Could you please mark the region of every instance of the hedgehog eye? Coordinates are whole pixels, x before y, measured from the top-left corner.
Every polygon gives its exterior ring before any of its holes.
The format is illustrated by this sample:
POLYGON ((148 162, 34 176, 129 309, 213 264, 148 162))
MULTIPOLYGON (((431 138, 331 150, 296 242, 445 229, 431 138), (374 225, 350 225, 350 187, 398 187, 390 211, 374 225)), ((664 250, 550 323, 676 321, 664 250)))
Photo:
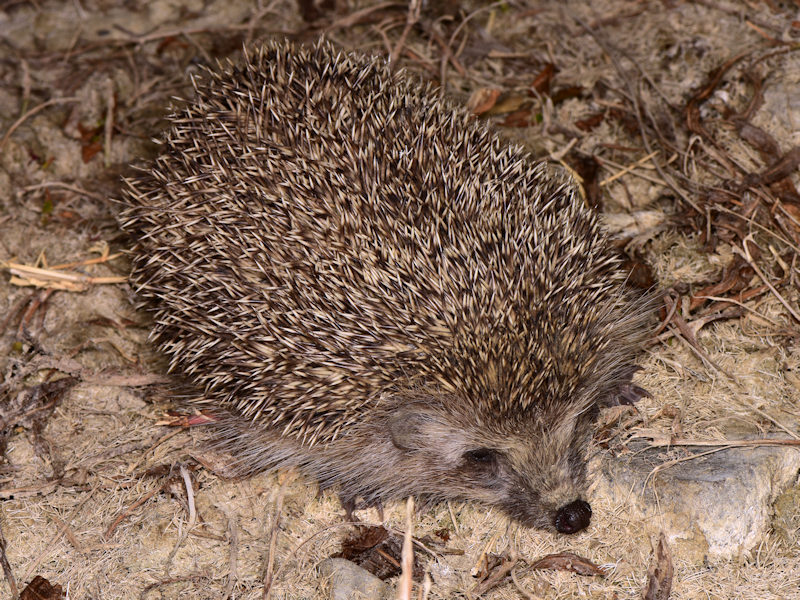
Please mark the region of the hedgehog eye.
POLYGON ((472 464, 489 466, 494 464, 497 459, 497 454, 494 450, 486 448, 479 448, 479 449, 468 451, 462 455, 465 461, 472 464))

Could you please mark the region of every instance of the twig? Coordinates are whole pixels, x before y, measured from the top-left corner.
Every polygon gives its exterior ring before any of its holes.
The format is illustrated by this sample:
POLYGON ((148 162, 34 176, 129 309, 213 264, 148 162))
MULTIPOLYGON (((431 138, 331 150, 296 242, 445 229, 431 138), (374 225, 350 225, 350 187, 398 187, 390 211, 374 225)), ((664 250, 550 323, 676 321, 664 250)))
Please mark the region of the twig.
POLYGON ((765 284, 792 316, 796 320, 800 323, 800 315, 793 309, 782 295, 781 295, 751 258, 750 252, 747 246, 748 241, 755 243, 752 232, 743 239, 742 246, 743 250, 736 247, 732 247, 733 251, 743 257, 765 284))
POLYGON ((232 597, 233 591, 237 578, 238 533, 237 521, 234 515, 228 515, 228 533, 230 541, 230 549, 229 568, 228 581, 223 594, 223 598, 227 599, 232 597))
POLYGON ((34 298, 34 292, 28 296, 23 297, 17 300, 14 304, 8 311, 6 317, 0 324, 0 334, 3 334, 11 321, 15 319, 34 298))
POLYGON ((794 250, 796 253, 800 254, 800 246, 797 246, 787 239, 754 220, 752 216, 747 216, 743 215, 723 206, 715 206, 714 209, 739 218, 748 222, 749 225, 757 227, 765 233, 772 236, 794 250))
POLYGON ((503 563, 492 572, 484 581, 477 584, 472 588, 471 593, 478 595, 483 595, 497 585, 515 568, 519 561, 519 559, 515 554, 504 559, 503 563))
MULTIPOLYGON (((696 338, 696 332, 677 311, 672 311, 673 315, 671 321, 676 326, 672 331, 673 335, 678 339, 686 342, 691 350, 705 363, 709 365, 718 372, 723 374, 733 382, 738 384, 737 378, 715 363, 701 348, 696 338)), ((671 307, 671 301, 669 297, 665 295, 664 300, 668 307, 671 307)), ((706 324, 701 320, 697 321, 699 325, 706 324)))
MULTIPOLYGON (((163 435, 146 449, 141 455, 139 459, 131 464, 126 471, 126 475, 131 475, 147 458, 153 451, 156 448, 166 441, 184 431, 183 428, 175 428, 163 435)), ((160 425, 164 423, 156 423, 160 425)))
MULTIPOLYGON (((634 89, 631 83, 625 73, 610 45, 597 34, 591 27, 578 17, 574 16, 572 17, 580 26, 584 28, 607 55, 614 65, 619 75, 622 79, 627 89, 634 107, 634 114, 638 123, 643 145, 648 153, 653 153, 641 115, 639 96, 634 89)), ((685 192, 668 176, 657 161, 653 161, 655 168, 666 184, 670 188, 676 193, 700 215, 704 214, 697 204, 687 196, 685 192)))
POLYGON ((447 501, 447 506, 448 510, 454 530, 455 535, 460 535, 458 524, 450 501, 447 501))
MULTIPOLYGON (((424 29, 438 45, 442 51, 447 55, 449 61, 462 77, 466 75, 466 70, 457 58, 453 54, 450 48, 437 31, 435 26, 428 26, 424 29)), ((431 67, 432 71, 436 73, 435 67, 431 67)), ((438 74, 441 78, 441 66, 438 74)))
POLYGON ((512 568, 510 572, 511 577, 514 584, 517 589, 523 596, 529 600, 539 600, 539 597, 538 597, 524 589, 518 580, 516 574, 516 568, 512 568))
POLYGON ((25 187, 20 191, 25 192, 32 191, 44 188, 61 188, 100 201, 106 201, 105 197, 72 185, 56 181, 53 182, 46 182, 25 187))
POLYGON ((278 0, 274 0, 268 4, 270 5, 255 11, 248 20, 248 24, 247 33, 244 40, 244 47, 250 47, 254 36, 254 32, 257 27, 258 21, 262 19, 266 15, 270 13, 277 14, 277 11, 274 10, 278 0))
POLYGON ((40 112, 49 106, 56 104, 78 102, 80 99, 76 97, 67 97, 63 98, 55 98, 47 101, 27 111, 18 119, 14 122, 0 141, 0 150, 2 150, 10 137, 17 128, 29 118, 40 112))
POLYGON ((371 14, 388 8, 398 7, 405 7, 407 3, 387 1, 367 7, 349 14, 342 18, 335 21, 325 28, 325 32, 327 33, 340 28, 348 28, 358 23, 365 17, 371 14))
POLYGON ((667 310, 667 315, 653 335, 653 337, 657 337, 669 324, 678 307, 678 301, 672 302, 667 300, 668 296, 665 294, 664 298, 667 310))
POLYGON ((107 169, 111 164, 111 148, 114 120, 115 97, 113 80, 109 77, 107 80, 106 100, 107 106, 106 116, 104 126, 104 164, 107 169))
POLYGON ((149 596, 149 592, 154 589, 176 583, 187 582, 193 582, 208 581, 210 576, 204 571, 203 573, 199 573, 176 577, 172 577, 149 584, 143 588, 139 596, 140 600, 144 600, 149 596))
MULTIPOLYGON (((448 49, 451 48, 456 38, 466 24, 477 15, 488 10, 491 10, 501 5, 505 4, 506 0, 499 0, 486 6, 479 8, 468 15, 460 22, 451 35, 447 44, 448 49)), ((449 59, 457 55, 450 52, 444 52, 441 60, 440 73, 440 88, 444 94, 446 88, 446 66, 449 59)))
POLYGON ((64 533, 72 546, 81 554, 85 554, 85 550, 83 546, 76 537, 68 523, 53 513, 50 517, 57 523, 64 533))
POLYGON ((733 304, 751 313, 755 316, 766 321, 773 326, 778 327, 781 325, 774 320, 766 316, 759 313, 754 309, 749 307, 745 303, 732 298, 728 298, 715 296, 708 296, 704 295, 702 296, 695 296, 695 298, 709 300, 716 302, 728 303, 733 304))
POLYGON ((421 8, 421 4, 420 0, 410 0, 409 5, 406 22, 405 26, 401 35, 390 54, 389 61, 389 66, 390 70, 394 70, 395 65, 409 33, 412 28, 419 20, 421 8))
POLYGON ((107 254, 91 259, 87 259, 80 261, 76 261, 68 263, 63 263, 49 266, 49 270, 59 270, 81 266, 85 266, 95 264, 99 264, 107 262, 123 256, 123 253, 119 252, 114 254, 107 254))
POLYGON ((662 470, 672 467, 680 463, 689 461, 720 452, 727 449, 724 447, 714 448, 714 449, 684 457, 667 461, 656 466, 650 471, 642 485, 643 491, 647 485, 651 478, 658 474, 662 470))
POLYGON ((749 440, 718 440, 668 439, 655 439, 654 437, 646 435, 640 436, 634 434, 631 439, 640 438, 644 438, 650 440, 650 447, 670 447, 674 446, 703 447, 719 447, 722 449, 728 448, 749 447, 776 446, 800 446, 800 439, 795 438, 791 439, 779 438, 772 439, 764 438, 749 440))
MULTIPOLYGON (((48 552, 42 552, 29 566, 22 579, 23 581, 27 581, 38 568, 42 561, 48 556, 48 552)), ((92 497, 99 487, 99 484, 93 487, 86 496, 71 512, 66 519, 68 521, 72 520, 80 511, 83 507, 92 497)), ((57 532, 47 544, 46 547, 50 549, 54 548, 56 543, 61 537, 65 533, 64 529, 60 528, 57 532)))
POLYGON ((83 292, 92 285, 101 284, 123 283, 127 281, 126 277, 115 276, 101 277, 92 277, 78 272, 62 272, 51 269, 46 269, 9 262, 1 265, 8 269, 12 276, 9 283, 23 287, 28 286, 77 292, 83 292))
POLYGON ((598 186, 604 186, 632 171, 645 163, 657 155, 659 151, 654 151, 635 162, 625 167, 613 175, 608 177, 600 182, 598 186))
POLYGON ((148 493, 146 494, 121 513, 109 526, 103 535, 105 539, 110 538, 118 525, 137 508, 146 502, 155 495, 165 489, 171 482, 170 478, 167 478, 161 485, 156 487, 148 493))
POLYGON ((287 474, 278 491, 275 508, 272 520, 269 549, 263 578, 264 582, 263 592, 262 596, 264 600, 269 598, 270 593, 274 579, 273 574, 278 534, 280 527, 281 516, 283 500, 286 487, 293 478, 290 474, 287 474))
POLYGON ((196 510, 195 506, 193 488, 191 480, 191 476, 185 465, 180 464, 180 473, 183 479, 186 491, 189 516, 188 521, 172 550, 166 560, 164 566, 164 573, 166 577, 170 577, 169 570, 170 565, 176 554, 187 538, 191 529, 193 528, 196 522, 196 510))
POLYGON ((401 556, 401 575, 398 583, 396 596, 397 600, 410 600, 413 587, 413 565, 414 559, 412 539, 413 539, 413 522, 414 504, 413 497, 409 496, 406 503, 406 512, 405 525, 406 523, 401 556))
MULTIPOLYGON (((590 152, 578 149, 578 152, 586 156, 595 157, 599 162, 601 167, 608 169, 609 165, 617 169, 624 169, 628 166, 603 156, 596 156, 590 152)), ((630 174, 655 184, 662 185, 666 185, 666 182, 662 179, 657 178, 652 175, 635 170, 631 170, 630 174)))
POLYGON ((2 527, 0 524, 0 563, 2 567, 4 575, 8 583, 12 598, 16 598, 19 596, 19 592, 13 572, 7 558, 6 551, 6 541, 2 531, 2 527))

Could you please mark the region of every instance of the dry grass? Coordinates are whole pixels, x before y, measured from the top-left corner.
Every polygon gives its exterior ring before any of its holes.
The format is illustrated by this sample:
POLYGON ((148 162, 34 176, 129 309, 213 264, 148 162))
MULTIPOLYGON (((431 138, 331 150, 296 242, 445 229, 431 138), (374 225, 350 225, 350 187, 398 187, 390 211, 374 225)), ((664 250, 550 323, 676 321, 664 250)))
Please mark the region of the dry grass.
MULTIPOLYGON (((598 187, 612 227, 673 295, 690 327, 709 305, 686 312, 692 292, 717 282, 751 232, 761 250, 758 267, 776 287, 742 301, 741 315, 698 328, 695 349, 674 335, 674 322, 644 358, 638 381, 655 396, 638 403, 638 416, 619 437, 645 432, 707 440, 800 433, 800 357, 797 324, 778 297, 797 307, 797 240, 790 216, 782 216, 772 188, 760 185, 716 205, 703 194, 766 168, 765 157, 724 119, 726 109, 744 110, 755 91, 749 73, 762 77, 763 103, 749 121, 770 134, 785 153, 798 140, 797 74, 800 67, 796 41, 774 45, 794 33, 786 3, 573 1, 562 3, 455 4, 462 12, 408 14, 404 8, 352 2, 311 29, 299 19, 294 2, 221 2, 149 3, 148 9, 131 15, 123 2, 79 2, 7 2, 0 25, 0 116, 0 253, 2 259, 33 265, 43 250, 51 262, 81 261, 100 238, 122 247, 109 201, 127 164, 149 155, 170 95, 185 93, 195 62, 235 54, 244 42, 287 33, 311 41, 322 31, 344 48, 390 53, 401 66, 446 83, 447 91, 465 100, 479 87, 499 89, 530 126, 500 128, 535 151, 574 163, 581 156, 602 159, 595 183, 620 175, 598 187), (689 135, 679 108, 708 82, 709 73, 741 50, 760 58, 749 70, 736 64, 698 109, 713 138, 689 135), (530 95, 529 86, 549 62, 559 66, 548 92, 530 95), (733 215, 749 197, 770 208, 750 223, 733 215), (675 125, 674 154, 651 123, 675 125), (606 115, 592 130, 582 131, 574 123, 602 111, 606 115), (581 94, 553 103, 556 90, 582 85, 581 94), (706 206, 715 219, 692 213, 692 205, 706 206), (706 226, 719 237, 709 249, 706 226)), ((197 464, 195 432, 158 426, 169 398, 153 401, 153 388, 132 386, 160 368, 145 342, 146 330, 123 285, 52 293, 37 305, 23 302, 29 291, 0 279, 0 316, 22 306, 1 337, 0 370, 6 398, 66 371, 82 380, 41 419, 30 413, 17 423, 5 423, 6 461, 0 474, 0 519, 9 566, 20 589, 37 574, 63 586, 72 598, 262 598, 266 573, 272 576, 271 598, 322 598, 316 566, 337 550, 346 529, 336 497, 298 479, 282 483, 277 474, 230 482, 197 464), (280 527, 274 527, 280 493, 280 527)), ((450 542, 424 556, 434 583, 429 598, 467 597, 475 582, 470 573, 484 553, 517 555, 523 560, 487 598, 640 598, 655 541, 627 506, 596 497, 590 531, 568 538, 522 529, 495 513, 474 505, 438 506, 416 515, 415 535, 450 529, 450 542), (573 551, 609 569, 606 578, 527 569, 527 564, 548 553, 573 551)), ((672 598, 800 598, 800 516, 783 507, 779 524, 751 554, 731 563, 701 564, 676 555, 672 598)), ((91 278, 125 275, 124 261, 81 266, 91 278)), ((403 503, 386 506, 386 525, 402 533, 405 529, 403 503)), ((764 284, 754 271, 745 273, 742 290, 764 284)), ((379 521, 372 508, 359 514, 367 523, 379 521)))

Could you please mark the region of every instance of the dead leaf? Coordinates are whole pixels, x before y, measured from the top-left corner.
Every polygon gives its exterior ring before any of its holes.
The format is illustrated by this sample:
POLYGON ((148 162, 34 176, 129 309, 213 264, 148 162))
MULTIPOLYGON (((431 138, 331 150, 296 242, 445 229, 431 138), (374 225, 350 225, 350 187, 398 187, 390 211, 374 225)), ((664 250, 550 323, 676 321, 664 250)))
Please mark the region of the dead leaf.
MULTIPOLYGON (((360 566, 382 580, 398 575, 401 571, 402 538, 381 526, 370 526, 364 525, 356 528, 355 534, 343 541, 341 551, 331 556, 333 558, 344 558, 360 566)), ((413 578, 418 581, 423 577, 423 570, 419 559, 414 556, 413 578)))
POLYGON ((575 121, 574 126, 581 131, 591 131, 601 124, 605 118, 605 112, 597 112, 586 117, 586 118, 575 121))
POLYGON ((746 288, 754 274, 754 272, 744 259, 737 255, 733 257, 729 264, 724 268, 721 280, 714 284, 705 287, 699 290, 692 296, 689 308, 690 311, 705 303, 708 296, 721 296, 728 292, 740 292, 746 288))
POLYGON ((652 563, 648 573, 648 583, 643 595, 644 600, 668 600, 670 594, 673 576, 673 568, 670 551, 666 543, 664 532, 661 532, 657 546, 655 550, 652 563))
POLYGON ((513 113, 522 110, 526 109, 532 105, 532 101, 528 97, 520 95, 516 93, 509 93, 507 94, 501 94, 497 99, 495 103, 487 113, 487 115, 496 115, 513 113))
MULTIPOLYGON (((518 563, 519 559, 513 551, 511 554, 504 554, 501 556, 483 554, 486 560, 485 567, 485 571, 481 569, 480 581, 472 588, 471 592, 476 596, 480 596, 497 586, 501 585, 518 563)), ((473 577, 477 577, 473 568, 473 577)))
POLYGON ((576 554, 569 552, 562 552, 564 553, 550 554, 534 562, 531 567, 535 569, 549 569, 570 571, 583 576, 591 576, 598 575, 602 577, 606 575, 605 571, 589 560, 576 554))
POLYGON ((555 65, 551 63, 547 63, 537 75, 529 86, 541 94, 549 95, 550 91, 550 86, 553 78, 557 71, 555 65))
POLYGON ((791 223, 796 232, 800 232, 800 207, 795 204, 787 203, 782 205, 783 210, 791 217, 791 223))
POLYGON ((556 105, 566 100, 574 98, 581 97, 585 91, 583 87, 575 85, 577 86, 570 86, 558 89, 551 94, 551 99, 554 105, 556 105))
POLYGON ((492 88, 483 87, 476 90, 472 93, 468 101, 467 106, 468 110, 473 114, 477 115, 481 115, 489 111, 495 104, 500 94, 500 90, 492 88))
POLYGON ((25 588, 19 596, 19 600, 61 600, 65 597, 61 586, 57 584, 53 585, 47 580, 42 577, 37 575, 25 588))
POLYGON ((503 122, 502 125, 505 127, 527 127, 531 125, 531 111, 528 109, 522 109, 509 114, 503 122))

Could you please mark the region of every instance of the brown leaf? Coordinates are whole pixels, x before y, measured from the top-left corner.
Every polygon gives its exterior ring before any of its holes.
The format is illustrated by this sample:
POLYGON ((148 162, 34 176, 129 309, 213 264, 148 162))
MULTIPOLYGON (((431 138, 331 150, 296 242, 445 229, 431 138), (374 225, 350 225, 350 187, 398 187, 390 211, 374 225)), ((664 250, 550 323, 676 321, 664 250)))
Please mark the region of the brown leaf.
POLYGON ((796 146, 789 151, 780 158, 765 169, 759 176, 762 183, 768 184, 776 182, 785 178, 796 172, 800 163, 800 146, 796 146))
POLYGON ((25 588, 19 596, 19 600, 61 600, 65 597, 61 586, 57 584, 53 585, 47 580, 42 577, 37 575, 25 588))
POLYGON ((82 159, 84 163, 88 163, 94 155, 103 150, 102 134, 104 129, 100 126, 95 127, 85 126, 79 122, 77 126, 80 135, 81 145, 82 159))
POLYGON ((525 96, 520 95, 516 93, 501 94, 498 98, 496 102, 488 112, 487 115, 499 115, 512 113, 527 109, 532 105, 532 101, 525 96))
POLYGON ((381 543, 389 537, 389 532, 383 526, 361 526, 356 529, 355 534, 349 537, 342 542, 342 549, 338 557, 350 560, 356 555, 381 543))
POLYGON ((648 583, 643 595, 644 600, 668 600, 670 595, 673 576, 673 567, 670 553, 665 538, 664 533, 662 532, 655 550, 652 563, 648 573, 648 583))
POLYGON ((582 131, 591 131, 595 128, 602 123, 605 117, 605 112, 597 112, 583 119, 577 120, 574 124, 576 128, 582 131))
POLYGON ((500 94, 500 90, 492 88, 483 87, 475 90, 471 95, 468 101, 467 106, 468 110, 473 114, 477 115, 481 115, 493 108, 500 94))
POLYGON ((792 226, 796 231, 800 232, 800 207, 795 204, 786 203, 782 205, 783 210, 790 215, 792 221, 791 222, 792 226))
POLYGON ((639 289, 646 290, 652 289, 656 283, 656 278, 650 266, 646 263, 636 258, 628 258, 623 261, 623 271, 628 274, 628 283, 633 286, 639 289))
POLYGON ((541 94, 549 94, 552 80, 556 72, 556 68, 554 64, 548 62, 537 75, 530 85, 531 89, 535 90, 541 94))
POLYGON ((508 115, 502 124, 505 127, 527 127, 531 125, 531 111, 528 109, 523 109, 514 112, 508 115))
MULTIPOLYGON (((342 550, 331 557, 335 558, 344 558, 360 566, 379 578, 384 580, 397 575, 401 572, 400 565, 403 539, 381 526, 364 526, 357 527, 355 534, 342 542, 342 550)), ((423 570, 419 559, 415 556, 414 560, 413 575, 414 580, 420 580, 423 574, 423 570)))
POLYGON ((760 128, 746 121, 741 121, 739 128, 739 134, 744 140, 748 142, 762 154, 766 158, 778 159, 780 156, 780 149, 778 144, 772 135, 760 128))
POLYGON ((562 552, 564 553, 550 554, 534 562, 531 567, 535 569, 543 569, 564 570, 573 572, 580 575, 589 576, 597 575, 604 577, 606 572, 589 560, 571 552, 562 552))
POLYGON ((689 311, 693 310, 707 301, 705 297, 710 296, 721 296, 729 292, 740 292, 747 288, 748 283, 755 273, 749 265, 740 256, 736 255, 732 259, 730 263, 724 268, 721 280, 716 283, 698 290, 692 297, 690 302, 689 311))
POLYGON ((572 151, 566 158, 568 165, 578 174, 582 181, 583 188, 588 204, 594 208, 600 208, 602 203, 601 200, 602 193, 600 189, 598 177, 600 165, 595 156, 584 156, 572 151))
POLYGON ((558 104, 566 100, 583 96, 584 88, 581 86, 568 86, 554 91, 551 97, 553 104, 558 104))
POLYGON ((86 145, 82 146, 82 159, 84 163, 88 163, 94 156, 103 150, 103 143, 99 140, 86 145))

